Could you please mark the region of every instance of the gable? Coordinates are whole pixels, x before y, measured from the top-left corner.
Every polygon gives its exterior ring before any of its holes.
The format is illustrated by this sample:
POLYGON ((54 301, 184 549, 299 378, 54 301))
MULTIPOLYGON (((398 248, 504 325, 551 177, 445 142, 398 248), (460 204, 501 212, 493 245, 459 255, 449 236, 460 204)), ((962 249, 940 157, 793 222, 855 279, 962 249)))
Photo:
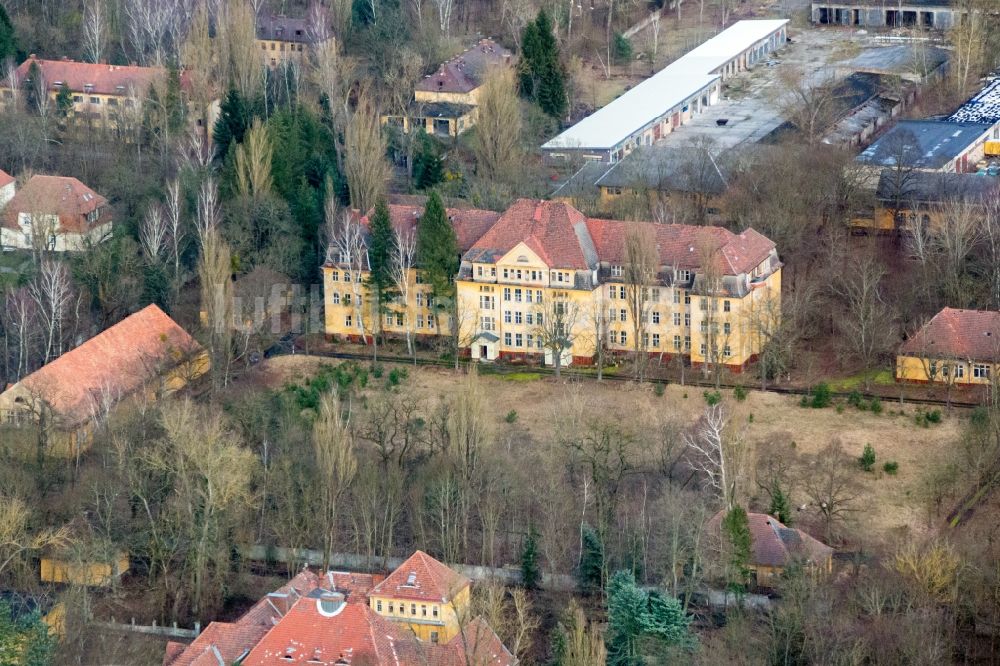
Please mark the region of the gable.
POLYGON ((513 267, 541 268, 546 269, 550 268, 526 242, 523 241, 518 243, 508 252, 496 261, 497 265, 509 266, 513 267))

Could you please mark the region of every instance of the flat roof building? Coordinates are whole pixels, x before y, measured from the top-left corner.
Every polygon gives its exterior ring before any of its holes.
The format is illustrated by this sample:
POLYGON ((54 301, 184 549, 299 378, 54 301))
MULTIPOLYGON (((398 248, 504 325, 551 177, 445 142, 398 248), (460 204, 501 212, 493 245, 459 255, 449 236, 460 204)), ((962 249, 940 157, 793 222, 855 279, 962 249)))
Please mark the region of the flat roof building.
POLYGON ((616 162, 640 145, 649 145, 691 119, 693 114, 718 101, 722 82, 729 77, 752 66, 786 43, 788 19, 740 21, 675 61, 662 70, 544 144, 541 149, 549 158, 564 158, 575 155, 591 160, 616 162))
POLYGON ((934 120, 903 120, 859 155, 857 159, 860 163, 877 168, 894 168, 899 166, 916 170, 961 173, 968 172, 984 155, 986 140, 995 132, 994 125, 987 123, 963 122, 945 122, 934 120))
POLYGON ((812 21, 819 25, 837 25, 867 27, 880 27, 897 28, 902 27, 947 30, 959 22, 960 18, 967 10, 960 8, 950 0, 893 0, 889 3, 885 0, 813 0, 811 7, 812 21))

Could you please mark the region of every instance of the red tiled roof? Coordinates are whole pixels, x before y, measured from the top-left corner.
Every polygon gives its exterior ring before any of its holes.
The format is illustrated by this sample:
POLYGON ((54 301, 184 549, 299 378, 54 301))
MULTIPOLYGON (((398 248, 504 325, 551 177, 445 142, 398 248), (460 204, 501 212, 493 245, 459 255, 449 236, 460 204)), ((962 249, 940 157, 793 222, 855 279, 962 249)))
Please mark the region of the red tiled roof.
MULTIPOLYGON (((460 252, 465 252, 480 238, 487 232, 500 217, 498 212, 479 209, 469 209, 447 208, 446 213, 455 231, 460 252)), ((399 205, 389 204, 390 217, 393 225, 397 230, 406 230, 416 233, 416 226, 418 221, 423 214, 424 207, 413 205, 399 205)), ((363 223, 367 226, 368 216, 364 216, 363 223)))
POLYGON ((4 209, 3 225, 10 229, 18 230, 18 215, 23 212, 32 214, 59 215, 59 233, 85 233, 95 226, 109 221, 109 216, 105 213, 93 223, 87 221, 87 215, 98 209, 107 207, 108 201, 74 177, 35 175, 15 194, 4 209))
POLYGON ((471 248, 464 258, 469 261, 493 263, 522 242, 551 268, 587 269, 593 267, 587 256, 586 217, 567 203, 526 199, 520 199, 510 206, 497 221, 471 248))
POLYGON ((935 358, 995 362, 1000 360, 1000 312, 944 308, 901 346, 900 350, 902 354, 925 356, 935 358))
POLYGON ((421 648, 411 633, 401 626, 379 616, 369 608, 363 596, 353 599, 351 595, 328 611, 323 606, 322 591, 316 590, 298 601, 284 618, 275 625, 241 662, 242 666, 260 666, 294 663, 333 666, 339 662, 358 666, 372 664, 419 664, 421 648))
POLYGON ((205 629, 189 646, 181 646, 181 651, 176 653, 176 644, 168 644, 167 652, 162 666, 216 666, 233 664, 243 656, 267 634, 270 628, 262 625, 233 623, 212 622, 205 629))
POLYGON ((0 169, 0 187, 4 187, 14 182, 15 182, 15 178, 4 171, 0 169))
POLYGON ((33 62, 37 64, 48 86, 53 89, 58 82, 67 87, 73 92, 92 92, 98 94, 122 96, 128 94, 144 96, 152 82, 165 73, 162 68, 152 67, 125 66, 79 62, 71 60, 48 60, 30 57, 17 68, 18 81, 25 82, 33 62))
POLYGON ((163 366, 201 349, 196 341, 154 303, 133 314, 66 353, 23 379, 8 390, 16 392, 20 386, 44 398, 54 412, 68 425, 75 425, 89 419, 95 398, 117 401, 132 393, 159 374, 163 366))
POLYGON ((661 265, 688 270, 703 269, 702 263, 706 254, 711 254, 721 275, 736 275, 749 272, 764 260, 775 246, 773 242, 751 228, 737 235, 722 227, 672 224, 658 224, 647 222, 629 222, 599 219, 587 219, 587 227, 601 261, 622 264, 625 259, 625 241, 630 228, 640 227, 655 240, 661 265))
MULTIPOLYGON (((833 554, 833 549, 801 530, 787 527, 777 519, 763 513, 747 513, 751 539, 751 565, 778 567, 788 565, 794 558, 802 558, 811 563, 821 565, 833 554)), ((720 511, 708 522, 708 529, 714 534, 719 534, 725 511, 720 511)))
POLYGON ((455 57, 443 63, 435 73, 427 76, 415 86, 415 90, 427 92, 448 92, 465 93, 473 90, 481 85, 486 71, 489 67, 509 63, 511 56, 511 52, 490 39, 482 39, 474 46, 455 57))
POLYGON ((372 590, 371 595, 426 601, 446 602, 454 598, 461 590, 470 585, 470 580, 422 551, 418 550, 405 561, 372 590))

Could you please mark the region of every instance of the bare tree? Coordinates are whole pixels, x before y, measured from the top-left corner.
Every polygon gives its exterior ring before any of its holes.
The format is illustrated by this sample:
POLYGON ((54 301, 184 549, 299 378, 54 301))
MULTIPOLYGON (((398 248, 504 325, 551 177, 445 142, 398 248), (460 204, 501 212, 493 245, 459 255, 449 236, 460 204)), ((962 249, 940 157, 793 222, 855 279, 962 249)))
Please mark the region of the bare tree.
POLYGON ((362 276, 369 268, 365 232, 359 216, 349 210, 338 212, 335 198, 329 195, 326 206, 326 215, 329 232, 329 244, 328 251, 330 260, 344 268, 349 275, 344 278, 350 284, 354 324, 365 344, 370 340, 373 347, 373 357, 377 360, 377 338, 375 334, 378 312, 365 307, 366 301, 362 276))
POLYGON ((53 259, 43 259, 34 280, 29 284, 29 289, 36 306, 43 332, 43 364, 60 356, 69 341, 66 330, 74 311, 73 305, 75 300, 70 274, 65 264, 53 259))
POLYGON ((454 8, 454 0, 432 0, 438 11, 438 21, 441 32, 446 38, 450 38, 450 32, 452 16, 454 8))
POLYGON ((107 32, 104 4, 103 0, 90 0, 86 5, 83 20, 83 26, 84 48, 87 59, 94 64, 102 61, 106 52, 107 32))
POLYGON ((47 548, 64 547, 69 543, 69 530, 65 527, 36 529, 33 524, 31 508, 25 501, 14 495, 5 493, 0 496, 0 578, 16 561, 33 553, 38 553, 47 548))
POLYGON ((634 377, 637 381, 643 379, 648 361, 648 338, 647 327, 650 315, 650 285, 654 284, 659 267, 660 258, 658 252, 655 234, 649 225, 631 224, 625 233, 622 278, 624 284, 626 304, 632 329, 632 337, 634 377))
POLYGON ((166 204, 168 233, 174 267, 174 280, 179 282, 180 268, 180 258, 186 233, 183 225, 182 212, 181 187, 179 178, 175 178, 166 184, 166 204))
POLYGON ((479 93, 477 112, 475 147, 477 168, 484 179, 497 179, 508 183, 513 180, 522 164, 521 155, 521 111, 516 92, 515 69, 508 67, 495 67, 488 72, 479 93))
POLYGON ((313 426, 312 438, 317 472, 321 488, 321 498, 319 515, 321 528, 323 532, 323 571, 328 570, 336 540, 337 531, 338 505, 353 481, 357 471, 357 461, 355 457, 353 437, 346 421, 342 415, 342 407, 336 396, 328 395, 321 399, 318 416, 313 426))
POLYGON ((8 59, 3 63, 4 81, 6 84, 4 92, 8 99, 8 110, 20 108, 22 88, 20 79, 18 72, 17 63, 12 59, 8 59))
POLYGON ((783 109, 785 116, 796 126, 808 145, 812 146, 819 142, 837 115, 837 102, 840 97, 836 83, 829 79, 817 81, 801 70, 791 69, 782 69, 780 80, 784 90, 783 109))
POLYGON ((273 153, 273 147, 267 127, 262 124, 259 118, 255 118, 242 143, 237 146, 235 157, 235 165, 237 180, 237 186, 240 194, 256 199, 263 197, 271 192, 273 182, 271 169, 273 153))
POLYGON ((885 268, 877 258, 869 255, 853 255, 844 263, 832 285, 833 290, 841 299, 845 307, 845 316, 839 318, 839 325, 845 345, 862 364, 864 373, 864 386, 867 391, 870 387, 872 370, 884 352, 894 343, 895 327, 895 314, 883 290, 882 281, 885 275, 885 268))
POLYGON ((370 93, 362 91, 357 106, 346 128, 345 143, 345 169, 351 197, 351 205, 363 213, 371 209, 384 192, 389 175, 389 168, 385 158, 386 145, 375 104, 370 93))
POLYGON ((162 253, 166 250, 168 230, 168 221, 164 218, 163 209, 157 204, 153 204, 147 210, 140 227, 140 243, 147 260, 152 264, 156 264, 160 261, 162 253))
POLYGON ((545 351, 546 357, 551 357, 551 362, 555 370, 556 377, 560 377, 563 358, 567 352, 571 350, 578 335, 582 324, 583 314, 580 307, 570 296, 568 292, 553 291, 544 302, 536 304, 534 311, 534 323, 532 332, 545 351))
MULTIPOLYGON (((312 0, 309 5, 307 16, 307 27, 306 32, 311 44, 316 45, 323 43, 330 39, 333 35, 331 29, 331 25, 329 12, 323 3, 317 0, 312 0)), ((257 8, 255 8, 255 14, 257 14, 257 8)))
POLYGON ((967 260, 981 238, 983 216, 983 209, 979 202, 967 200, 957 197, 949 197, 942 205, 940 224, 935 227, 932 234, 934 249, 940 254, 944 270, 944 280, 949 303, 960 303, 965 295, 967 285, 964 280, 967 275, 967 260))
POLYGON ((593 623, 588 622, 582 608, 577 603, 575 599, 571 599, 563 620, 560 625, 565 636, 565 650, 562 663, 566 666, 605 666, 607 659, 607 655, 600 629, 593 623))
POLYGON ((691 454, 690 459, 692 467, 704 474, 709 484, 719 496, 727 511, 735 505, 736 485, 736 446, 730 441, 725 432, 729 421, 724 409, 720 404, 707 406, 705 413, 690 432, 684 434, 684 442, 691 454))
POLYGON ((853 467, 855 463, 844 451, 840 440, 834 439, 817 453, 804 457, 800 475, 800 485, 813 504, 818 510, 824 522, 826 537, 828 541, 833 539, 835 533, 834 529, 837 523, 843 521, 854 509, 853 505, 857 495, 857 484, 853 467))
POLYGON ((204 320, 207 331, 212 369, 213 386, 218 389, 228 385, 229 369, 232 358, 233 310, 233 297, 232 270, 230 249, 214 226, 209 226, 200 234, 201 252, 198 265, 198 272, 201 290, 201 309, 205 313, 204 320))
POLYGON ((404 311, 404 321, 407 349, 416 364, 415 349, 413 339, 414 323, 409 311, 412 293, 410 278, 415 268, 416 244, 416 234, 402 225, 394 229, 394 242, 392 250, 392 278, 399 303, 401 303, 404 311))

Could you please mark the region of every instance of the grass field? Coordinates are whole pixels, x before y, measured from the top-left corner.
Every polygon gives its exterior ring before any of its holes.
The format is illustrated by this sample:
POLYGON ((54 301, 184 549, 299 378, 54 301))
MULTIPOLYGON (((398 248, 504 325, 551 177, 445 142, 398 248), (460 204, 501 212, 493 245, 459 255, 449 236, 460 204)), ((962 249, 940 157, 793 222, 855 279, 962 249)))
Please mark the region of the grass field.
MULTIPOLYGON (((878 542, 888 535, 928 530, 927 519, 919 497, 923 472, 938 463, 960 437, 966 416, 960 409, 944 417, 942 423, 924 428, 916 423, 917 406, 885 401, 880 415, 843 404, 822 409, 800 408, 798 397, 751 390, 744 402, 736 401, 730 390, 723 390, 723 404, 729 409, 732 432, 750 447, 758 460, 780 454, 791 456, 816 452, 837 437, 850 457, 859 458, 866 444, 872 444, 878 456, 874 472, 866 473, 857 468, 858 495, 850 527, 864 545, 878 542), (892 476, 882 471, 883 462, 898 462, 898 472, 892 476)), ((652 413, 669 414, 684 426, 692 425, 705 409, 704 389, 673 384, 665 387, 664 395, 657 395, 652 385, 565 378, 561 380, 527 371, 504 375, 483 374, 482 378, 498 421, 511 412, 516 412, 518 422, 535 441, 545 441, 555 436, 552 410, 568 401, 583 402, 587 413, 628 423, 636 414, 652 413)), ((296 355, 269 359, 264 369, 264 381, 271 387, 306 377, 328 359, 296 355)), ((454 392, 459 378, 451 369, 410 367, 406 383, 421 394, 434 397, 454 392)), ((793 505, 806 501, 804 497, 793 489, 793 505)))

